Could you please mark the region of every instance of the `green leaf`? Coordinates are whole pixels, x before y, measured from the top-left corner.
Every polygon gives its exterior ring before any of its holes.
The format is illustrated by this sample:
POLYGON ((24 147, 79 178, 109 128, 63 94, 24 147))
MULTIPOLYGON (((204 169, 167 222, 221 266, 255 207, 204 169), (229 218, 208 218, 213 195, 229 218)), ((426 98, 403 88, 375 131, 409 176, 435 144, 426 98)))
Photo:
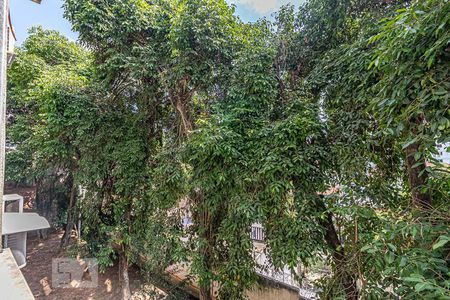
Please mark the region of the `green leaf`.
POLYGON ((424 281, 422 277, 406 277, 402 278, 403 281, 408 282, 413 282, 422 283, 424 281))
POLYGON ((450 241, 449 239, 443 238, 442 239, 442 235, 437 242, 433 244, 432 249, 435 250, 442 247, 450 241))
POLYGON ((418 141, 418 137, 416 137, 412 139, 402 145, 402 150, 406 149, 408 147, 418 141))
POLYGON ((416 292, 420 292, 426 289, 428 289, 432 286, 429 283, 425 282, 421 283, 417 283, 414 288, 416 292))

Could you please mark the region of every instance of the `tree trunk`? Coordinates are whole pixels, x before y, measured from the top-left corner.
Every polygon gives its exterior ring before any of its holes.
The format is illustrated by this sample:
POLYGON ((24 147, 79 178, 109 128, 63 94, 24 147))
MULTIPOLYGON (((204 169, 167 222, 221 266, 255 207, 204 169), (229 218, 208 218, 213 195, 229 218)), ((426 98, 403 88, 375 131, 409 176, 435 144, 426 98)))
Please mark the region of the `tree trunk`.
POLYGON ((356 278, 349 273, 346 269, 346 258, 343 246, 339 239, 333 223, 331 213, 327 213, 326 220, 322 220, 322 225, 325 229, 325 240, 333 252, 333 259, 335 263, 336 267, 336 273, 341 275, 342 284, 344 288, 345 292, 347 296, 346 298, 350 300, 357 300, 359 296, 358 290, 357 289, 356 278))
MULTIPOLYGON (((191 112, 189 110, 189 106, 192 96, 192 91, 190 91, 188 86, 189 78, 190 77, 186 76, 180 80, 176 88, 171 92, 170 97, 174 106, 180 117, 181 123, 181 131, 183 138, 186 138, 194 128, 194 124, 192 120, 191 112)), ((194 215, 194 221, 198 227, 203 229, 202 238, 208 241, 203 249, 200 250, 209 269, 212 272, 210 265, 210 254, 212 246, 211 227, 211 219, 208 211, 203 211, 195 217, 194 215)), ((209 284, 205 286, 199 286, 200 300, 212 300, 211 291, 211 285, 209 284)), ((197 192, 194 200, 197 206, 201 205, 202 200, 202 196, 200 192, 197 192)))
MULTIPOLYGON (((204 231, 201 235, 203 239, 207 240, 207 242, 203 249, 200 249, 206 266, 209 272, 213 272, 213 269, 211 265, 211 252, 213 245, 213 243, 210 230, 209 229, 211 224, 210 223, 209 216, 208 212, 204 212, 204 217, 200 222, 199 226, 202 226, 204 231)), ((200 286, 200 300, 212 300, 211 291, 211 281, 206 285, 200 286)))
POLYGON ((36 185, 36 195, 35 200, 37 208, 38 213, 43 216, 52 224, 55 220, 55 216, 57 215, 57 211, 54 209, 55 205, 54 206, 55 198, 53 192, 55 183, 53 176, 49 176, 49 177, 45 179, 41 178, 38 179, 36 185))
POLYGON ((176 108, 180 115, 181 120, 183 125, 183 133, 186 135, 190 132, 192 131, 192 123, 189 116, 187 106, 188 105, 185 100, 186 99, 178 99, 176 103, 176 108))
MULTIPOLYGON (((189 105, 192 97, 193 91, 188 88, 189 77, 187 75, 179 81, 175 89, 171 91, 169 96, 174 106, 180 117, 181 123, 181 134, 185 139, 194 128, 194 124, 191 113, 189 109, 189 105)), ((211 234, 211 226, 212 228, 210 212, 206 211, 202 211, 198 214, 194 216, 194 221, 198 227, 204 230, 201 235, 204 239, 208 241, 201 251, 208 269, 212 273, 212 269, 210 265, 210 254, 213 242, 211 234)), ((212 300, 211 289, 211 284, 199 287, 199 292, 200 300, 212 300)), ((203 198, 201 192, 197 191, 195 197, 194 202, 196 206, 200 206, 203 198)))
POLYGON ((432 206, 431 195, 429 191, 423 191, 423 189, 426 185, 428 177, 428 173, 425 169, 426 165, 425 159, 421 158, 418 160, 414 159, 415 154, 419 152, 419 143, 414 143, 408 146, 405 150, 406 158, 406 164, 408 175, 408 179, 412 195, 412 202, 413 206, 423 209, 430 209, 432 206), (414 167, 415 163, 418 165, 414 167))
MULTIPOLYGON (((200 251, 203 261, 204 265, 209 272, 213 272, 212 261, 211 263, 212 252, 214 245, 215 241, 212 234, 214 227, 212 216, 208 209, 203 206, 204 196, 200 191, 197 191, 194 196, 191 200, 195 206, 193 213, 193 220, 197 230, 196 230, 200 238, 204 239, 207 243, 201 243, 200 251)), ((211 289, 211 282, 207 281, 209 282, 205 285, 200 285, 199 290, 200 288, 200 300, 212 300, 211 289)))
POLYGON ((189 78, 190 77, 186 76, 180 80, 175 88, 169 92, 169 96, 171 100, 174 107, 178 113, 180 117, 181 123, 181 133, 184 138, 193 130, 194 124, 192 120, 191 112, 189 111, 189 107, 191 100, 193 92, 188 86, 189 78))
MULTIPOLYGON (((408 179, 412 197, 412 205, 417 208, 427 210, 432 207, 431 194, 429 191, 423 191, 426 186, 428 179, 428 173, 426 170, 426 162, 424 156, 422 155, 416 160, 415 154, 420 152, 420 145, 417 141, 405 148, 406 162, 406 170, 408 174, 408 179)), ((424 115, 420 115, 409 119, 409 125, 414 136, 418 136, 419 132, 418 128, 424 121, 424 115)))
POLYGON ((70 176, 70 181, 71 189, 69 202, 69 206, 67 212, 67 223, 63 237, 61 239, 60 248, 66 247, 69 243, 71 233, 74 226, 74 213, 76 202, 76 190, 77 188, 75 184, 74 180, 72 176, 70 176))
POLYGON ((48 229, 40 229, 42 230, 38 230, 38 238, 41 240, 47 240, 48 238, 48 229))
POLYGON ((119 276, 121 284, 122 294, 122 300, 130 300, 131 298, 130 284, 129 280, 128 267, 128 260, 126 255, 124 251, 120 251, 119 254, 119 276))
POLYGON ((200 298, 198 299, 203 300, 212 300, 211 293, 211 289, 208 287, 200 287, 200 296, 199 294, 200 298))
POLYGON ((327 244, 331 249, 333 258, 336 268, 336 273, 340 277, 346 296, 347 300, 356 300, 359 298, 359 294, 356 282, 357 278, 346 270, 346 257, 345 253, 344 248, 340 241, 333 222, 333 218, 331 213, 326 211, 325 205, 320 198, 317 205, 323 210, 326 215, 326 219, 319 219, 320 224, 325 230, 325 234, 324 238, 327 244))
MULTIPOLYGON (((431 192, 422 190, 427 187, 426 186, 428 179, 428 173, 426 170, 426 162, 424 156, 422 155, 416 159, 416 154, 420 153, 420 145, 418 141, 405 148, 406 163, 406 167, 408 175, 408 179, 412 195, 412 205, 417 208, 426 210, 432 208, 432 201, 431 192)), ((411 132, 416 136, 419 134, 418 129, 420 125, 424 122, 424 117, 422 115, 411 118, 410 123, 411 132)))

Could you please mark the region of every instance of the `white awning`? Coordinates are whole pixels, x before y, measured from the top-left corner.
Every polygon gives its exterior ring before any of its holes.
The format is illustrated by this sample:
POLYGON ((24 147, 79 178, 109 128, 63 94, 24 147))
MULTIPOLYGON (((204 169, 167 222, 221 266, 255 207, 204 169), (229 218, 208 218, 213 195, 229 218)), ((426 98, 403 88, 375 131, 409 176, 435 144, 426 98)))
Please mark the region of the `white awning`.
POLYGON ((2 235, 31 231, 42 229, 49 228, 50 226, 47 220, 43 217, 42 217, 35 213, 4 213, 3 218, 2 235))

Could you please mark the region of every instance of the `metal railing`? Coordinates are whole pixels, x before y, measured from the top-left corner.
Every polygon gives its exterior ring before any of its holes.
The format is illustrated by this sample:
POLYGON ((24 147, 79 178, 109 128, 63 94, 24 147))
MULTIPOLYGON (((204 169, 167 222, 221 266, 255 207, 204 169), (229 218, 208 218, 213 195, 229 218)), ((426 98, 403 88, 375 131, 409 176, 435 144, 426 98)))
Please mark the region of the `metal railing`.
POLYGON ((265 238, 265 233, 263 228, 261 225, 257 225, 255 224, 251 226, 251 231, 250 236, 251 234, 251 239, 254 241, 260 242, 264 242, 265 238))
MULTIPOLYGON (((257 251, 254 248, 253 255, 256 265, 255 271, 260 276, 269 280, 283 285, 298 291, 299 299, 312 300, 319 299, 317 290, 304 278, 300 284, 296 277, 290 270, 282 269, 284 270, 278 270, 272 266, 264 251, 257 251)), ((252 225, 250 234, 253 241, 260 242, 265 242, 265 237, 264 228, 258 224, 252 225)))
POLYGON ((264 253, 260 252, 254 252, 254 258, 257 265, 255 270, 259 275, 271 280, 275 281, 296 289, 300 288, 299 284, 292 273, 288 271, 283 270, 281 271, 277 270, 272 266, 271 266, 266 257, 264 253))

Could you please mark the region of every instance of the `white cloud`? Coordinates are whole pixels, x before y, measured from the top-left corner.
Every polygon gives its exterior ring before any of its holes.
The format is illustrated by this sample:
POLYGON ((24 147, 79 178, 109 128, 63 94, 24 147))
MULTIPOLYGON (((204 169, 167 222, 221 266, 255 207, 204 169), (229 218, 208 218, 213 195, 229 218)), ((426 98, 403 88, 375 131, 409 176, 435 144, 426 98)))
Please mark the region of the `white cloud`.
POLYGON ((282 5, 289 4, 293 4, 297 6, 302 2, 305 0, 227 0, 228 3, 239 5, 243 5, 253 10, 257 13, 261 15, 265 15, 269 13, 273 12, 279 9, 282 5))
POLYGON ((229 1, 237 5, 244 5, 254 10, 258 13, 263 15, 274 11, 279 7, 279 0, 232 0, 234 1, 229 1))

